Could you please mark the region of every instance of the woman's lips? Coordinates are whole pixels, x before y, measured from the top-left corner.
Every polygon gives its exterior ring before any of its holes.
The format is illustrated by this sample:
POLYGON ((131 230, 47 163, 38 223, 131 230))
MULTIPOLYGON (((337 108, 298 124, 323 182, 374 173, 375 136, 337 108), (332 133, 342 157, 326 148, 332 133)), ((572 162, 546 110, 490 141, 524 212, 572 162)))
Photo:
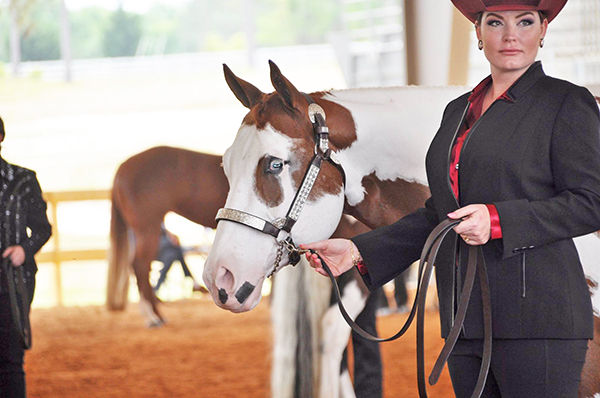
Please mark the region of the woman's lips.
POLYGON ((515 49, 503 49, 505 50, 501 50, 500 52, 505 55, 516 55, 521 53, 521 50, 515 49))

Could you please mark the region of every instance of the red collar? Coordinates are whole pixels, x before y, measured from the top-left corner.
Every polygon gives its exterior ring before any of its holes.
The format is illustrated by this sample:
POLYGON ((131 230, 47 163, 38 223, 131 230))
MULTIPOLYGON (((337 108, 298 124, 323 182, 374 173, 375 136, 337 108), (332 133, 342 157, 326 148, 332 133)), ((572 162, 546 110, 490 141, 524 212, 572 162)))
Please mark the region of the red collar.
MULTIPOLYGON (((492 79, 490 75, 484 79, 473 89, 471 94, 467 100, 472 103, 478 100, 483 101, 483 97, 492 83, 492 79)), ((511 102, 515 102, 508 95, 508 91, 510 87, 504 93, 497 98, 498 99, 505 100, 511 102)))

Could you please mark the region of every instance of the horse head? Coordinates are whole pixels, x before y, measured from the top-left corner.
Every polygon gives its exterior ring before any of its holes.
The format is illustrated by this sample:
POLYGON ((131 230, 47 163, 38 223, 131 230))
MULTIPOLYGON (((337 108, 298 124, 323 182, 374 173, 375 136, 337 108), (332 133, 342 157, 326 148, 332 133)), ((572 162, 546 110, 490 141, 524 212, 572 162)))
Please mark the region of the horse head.
MULTIPOLYGON (((230 88, 241 103, 249 109, 233 143, 223 155, 223 166, 230 186, 225 209, 220 212, 220 220, 212 248, 204 269, 203 278, 217 306, 235 312, 249 311, 260 302, 262 283, 280 267, 290 263, 288 242, 299 244, 327 238, 332 234, 339 222, 344 205, 344 177, 334 152, 348 146, 355 140, 354 126, 349 112, 344 113, 342 107, 322 99, 323 93, 317 93, 307 96, 296 89, 274 63, 270 62, 271 80, 276 92, 267 95, 251 84, 237 77, 224 65, 225 78, 230 88), (324 126, 324 118, 335 139, 324 143, 314 129, 319 123, 324 126), (310 101, 318 101, 320 106, 310 105, 310 101), (316 172, 312 166, 319 162, 316 172)), ((320 127, 320 132, 327 132, 327 128, 320 127)))

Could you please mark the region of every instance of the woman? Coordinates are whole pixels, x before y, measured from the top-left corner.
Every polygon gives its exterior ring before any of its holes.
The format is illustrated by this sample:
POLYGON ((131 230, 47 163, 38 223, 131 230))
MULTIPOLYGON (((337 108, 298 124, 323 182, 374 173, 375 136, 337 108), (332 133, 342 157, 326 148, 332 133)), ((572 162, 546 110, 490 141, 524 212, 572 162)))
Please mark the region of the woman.
MULTIPOLYGON (((586 89, 546 76, 535 55, 543 44, 548 24, 561 10, 567 0, 452 0, 456 7, 475 24, 479 44, 490 64, 491 74, 472 91, 451 102, 445 110, 440 127, 428 151, 426 164, 431 196, 424 207, 391 225, 349 240, 329 240, 303 246, 317 251, 337 276, 356 265, 371 289, 381 286, 404 270, 418 258, 427 236, 445 217, 464 220, 455 227, 454 239, 446 239, 439 253, 436 268, 442 335, 447 337, 455 312, 455 304, 465 276, 467 245, 481 245, 491 288, 493 335, 492 363, 483 396, 504 397, 576 397, 588 341, 593 335, 593 319, 590 295, 572 238, 600 229, 600 119, 594 98, 586 89)), ((456 397, 468 397, 474 389, 481 361, 483 330, 480 290, 475 285, 461 336, 448 363, 456 397)), ((317 256, 307 254, 310 264, 325 275, 317 256)))
MULTIPOLYGON (((46 215, 46 204, 43 199, 40 186, 36 178, 35 172, 7 163, 0 155, 0 201, 2 210, 0 216, 0 251, 3 260, 9 258, 12 266, 24 267, 25 275, 25 281, 29 294, 29 306, 33 297, 35 285, 35 275, 37 268, 34 256, 47 241, 51 235, 51 228, 46 215)), ((25 375, 23 367, 24 357, 24 350, 21 345, 18 332, 14 326, 8 292, 8 282, 5 274, 0 270, 0 398, 18 398, 26 396, 25 375)), ((4 141, 5 133, 3 121, 0 117, 0 143, 4 141)))

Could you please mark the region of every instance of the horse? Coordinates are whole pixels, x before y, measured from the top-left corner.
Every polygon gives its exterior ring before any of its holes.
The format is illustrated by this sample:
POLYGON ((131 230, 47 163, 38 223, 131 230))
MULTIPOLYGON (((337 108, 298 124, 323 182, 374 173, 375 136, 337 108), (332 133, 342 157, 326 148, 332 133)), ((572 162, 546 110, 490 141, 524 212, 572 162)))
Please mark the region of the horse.
MULTIPOLYGON (((130 266, 134 269, 139 289, 142 314, 150 327, 159 327, 166 321, 159 309, 156 296, 149 283, 150 264, 156 257, 161 224, 167 212, 172 211, 194 222, 210 228, 216 228, 215 214, 220 207, 224 206, 228 190, 228 183, 221 166, 221 156, 162 146, 152 148, 133 156, 122 163, 115 175, 112 192, 111 241, 107 295, 107 305, 110 310, 123 310, 126 306, 130 266)), ((274 338, 272 372, 272 395, 279 397, 291 396, 297 384, 305 390, 318 389, 321 362, 327 363, 328 369, 339 369, 348 338, 322 339, 321 335, 338 336, 337 330, 327 330, 331 313, 331 282, 304 272, 305 267, 297 267, 280 274, 273 286, 272 314, 274 338), (296 364, 307 364, 306 358, 313 358, 308 365, 315 377, 307 377, 307 371, 296 364), (297 349, 300 345, 307 349, 297 349)), ((369 229, 354 220, 345 217, 340 223, 337 234, 341 237, 349 237, 369 229)), ((359 293, 353 310, 360 313, 367 298, 365 287, 359 293)), ((346 368, 343 377, 347 386, 350 379, 346 368)), ((331 381, 330 376, 322 382, 331 381)))
MULTIPOLYGON (((302 244, 330 238, 343 213, 350 214, 372 229, 388 225, 423 205, 429 194, 424 164, 426 151, 437 129, 446 103, 469 90, 463 87, 406 87, 336 90, 306 94, 300 92, 281 72, 273 62, 269 60, 271 81, 276 91, 266 94, 248 82, 238 77, 224 64, 224 75, 229 87, 237 98, 249 111, 243 120, 233 143, 224 153, 223 164, 231 189, 221 219, 234 222, 220 222, 203 273, 203 279, 217 306, 235 313, 250 311, 260 300, 260 288, 267 277, 294 260, 289 243, 302 244)), ((589 397, 600 392, 600 346, 590 343, 579 397, 589 397)), ((594 235, 575 240, 578 248, 597 252, 600 243, 594 235)), ((598 256, 584 262, 584 269, 590 280, 596 277, 598 256)), ((595 289, 592 293, 596 320, 596 342, 600 336, 599 314, 600 299, 595 289)), ((338 391, 336 395, 321 390, 320 397, 344 396, 338 391)))
POLYGON ((140 294, 140 308, 150 327, 160 326, 166 321, 158 307, 158 300, 149 282, 150 265, 157 255, 161 224, 167 212, 173 211, 193 222, 212 228, 216 228, 215 214, 225 201, 228 190, 228 183, 221 167, 221 156, 197 152, 179 148, 161 146, 152 148, 133 156, 120 165, 116 173, 113 184, 110 235, 111 239, 107 291, 107 307, 111 310, 123 310, 127 302, 128 283, 131 266, 134 270, 140 294), (134 248, 129 248, 132 240, 134 248))

